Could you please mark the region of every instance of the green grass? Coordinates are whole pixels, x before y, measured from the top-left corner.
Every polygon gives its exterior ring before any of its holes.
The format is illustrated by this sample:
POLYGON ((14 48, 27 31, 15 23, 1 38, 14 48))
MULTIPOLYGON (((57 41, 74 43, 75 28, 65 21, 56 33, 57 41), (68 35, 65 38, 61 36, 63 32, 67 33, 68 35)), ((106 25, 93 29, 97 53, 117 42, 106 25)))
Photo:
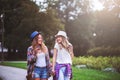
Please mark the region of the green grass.
MULTIPOLYGON (((71 80, 120 80, 120 74, 119 73, 105 72, 97 70, 91 69, 80 69, 73 67, 73 79, 71 80)), ((5 63, 0 63, 1 65, 10 66, 21 68, 26 69, 26 63, 18 62, 20 63, 15 62, 17 63, 11 62, 3 62, 5 63)))
POLYGON ((15 67, 19 68, 26 69, 27 67, 26 63, 21 62, 17 63, 19 62, 3 62, 5 63, 0 63, 0 65, 9 66, 15 67))
POLYGON ((78 69, 74 67, 73 68, 73 80, 120 80, 120 74, 119 73, 105 72, 97 70, 91 69, 78 69))

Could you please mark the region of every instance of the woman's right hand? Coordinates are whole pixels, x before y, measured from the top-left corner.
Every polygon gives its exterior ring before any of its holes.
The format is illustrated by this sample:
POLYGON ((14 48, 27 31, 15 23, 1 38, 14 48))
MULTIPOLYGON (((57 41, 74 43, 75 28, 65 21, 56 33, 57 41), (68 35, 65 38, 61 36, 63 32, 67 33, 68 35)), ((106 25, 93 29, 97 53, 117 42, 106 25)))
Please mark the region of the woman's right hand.
POLYGON ((53 68, 52 70, 52 74, 54 77, 55 74, 55 70, 53 68))

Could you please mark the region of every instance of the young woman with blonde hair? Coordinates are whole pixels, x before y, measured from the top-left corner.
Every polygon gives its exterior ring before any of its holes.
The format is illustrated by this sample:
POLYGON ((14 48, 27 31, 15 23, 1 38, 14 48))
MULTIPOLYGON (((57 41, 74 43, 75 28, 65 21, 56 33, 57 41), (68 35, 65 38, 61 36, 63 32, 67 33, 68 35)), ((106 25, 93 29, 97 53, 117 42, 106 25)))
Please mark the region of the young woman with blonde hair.
POLYGON ((48 80, 48 73, 47 66, 49 66, 50 62, 48 51, 48 50, 45 44, 44 45, 42 34, 37 31, 34 31, 31 35, 30 37, 32 41, 32 43, 30 47, 28 47, 27 54, 28 68, 27 73, 28 75, 32 75, 33 79, 36 80, 48 80))
POLYGON ((72 59, 74 55, 73 50, 73 46, 72 45, 68 40, 68 38, 66 32, 62 31, 60 31, 56 34, 58 35, 55 35, 56 40, 55 43, 54 49, 53 60, 53 65, 52 70, 54 74, 55 72, 54 80, 70 80, 72 77, 72 66, 71 68, 72 64, 72 59))

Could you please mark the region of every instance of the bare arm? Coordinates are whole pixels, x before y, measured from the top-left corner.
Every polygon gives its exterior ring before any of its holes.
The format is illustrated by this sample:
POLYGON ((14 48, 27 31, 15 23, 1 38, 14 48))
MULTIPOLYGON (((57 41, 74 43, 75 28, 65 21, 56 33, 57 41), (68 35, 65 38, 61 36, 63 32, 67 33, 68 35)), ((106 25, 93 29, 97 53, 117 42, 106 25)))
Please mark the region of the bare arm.
POLYGON ((69 52, 72 59, 73 59, 74 56, 73 47, 74 46, 70 46, 70 48, 69 52))
POLYGON ((52 66, 52 71, 54 72, 56 60, 57 54, 57 50, 58 49, 54 48, 54 51, 52 64, 53 68, 52 66))

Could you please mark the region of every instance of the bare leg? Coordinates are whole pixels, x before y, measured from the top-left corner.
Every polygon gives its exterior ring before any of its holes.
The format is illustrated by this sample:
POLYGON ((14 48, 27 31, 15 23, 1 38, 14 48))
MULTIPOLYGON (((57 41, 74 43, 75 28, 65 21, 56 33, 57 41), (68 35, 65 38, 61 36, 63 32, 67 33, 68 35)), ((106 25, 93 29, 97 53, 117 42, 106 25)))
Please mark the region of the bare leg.
POLYGON ((42 80, 40 78, 36 78, 33 80, 42 80))

